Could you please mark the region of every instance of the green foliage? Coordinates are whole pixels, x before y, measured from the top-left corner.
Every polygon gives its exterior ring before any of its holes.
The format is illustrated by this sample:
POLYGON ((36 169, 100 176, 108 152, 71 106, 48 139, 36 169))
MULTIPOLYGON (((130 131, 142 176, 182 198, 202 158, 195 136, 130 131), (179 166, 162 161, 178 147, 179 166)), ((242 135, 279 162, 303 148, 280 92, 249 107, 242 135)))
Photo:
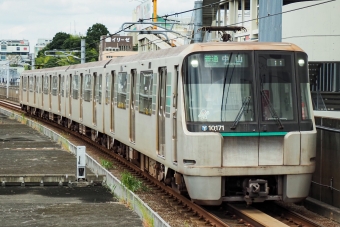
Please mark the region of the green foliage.
POLYGON ((140 190, 144 191, 148 191, 148 188, 139 180, 133 176, 129 172, 125 171, 122 173, 121 180, 122 184, 126 187, 133 192, 140 190))
POLYGON ((109 170, 109 169, 113 168, 113 166, 112 162, 109 161, 105 159, 101 159, 100 162, 101 160, 101 164, 104 168, 109 170))
POLYGON ((49 50, 60 49, 58 50, 62 49, 62 47, 65 41, 66 40, 70 38, 70 34, 69 34, 62 32, 58 32, 53 38, 51 44, 50 42, 47 46, 49 50))
POLYGON ((98 23, 95 24, 91 26, 93 27, 89 27, 86 34, 86 43, 87 47, 91 48, 95 48, 98 52, 100 36, 109 34, 109 32, 105 25, 98 23))
MULTIPOLYGON (((85 38, 86 42, 86 62, 98 61, 100 35, 107 35, 109 32, 105 25, 97 23, 90 27, 87 31, 86 37, 79 37, 81 36, 72 35, 62 32, 56 33, 51 42, 46 47, 39 51, 37 57, 35 61, 36 68, 46 68, 77 64, 81 63, 80 62, 80 52, 73 54, 79 58, 69 57, 63 57, 45 56, 45 51, 58 50, 80 50, 81 46, 81 39, 85 38)), ((57 51, 56 54, 60 54, 57 51)))

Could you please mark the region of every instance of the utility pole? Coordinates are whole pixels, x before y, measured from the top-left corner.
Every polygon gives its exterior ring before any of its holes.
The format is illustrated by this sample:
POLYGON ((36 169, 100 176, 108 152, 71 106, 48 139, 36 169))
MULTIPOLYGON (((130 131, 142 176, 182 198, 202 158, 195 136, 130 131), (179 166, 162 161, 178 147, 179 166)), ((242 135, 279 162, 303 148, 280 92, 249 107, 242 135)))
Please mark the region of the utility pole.
MULTIPOLYGON (((157 15, 157 0, 153 0, 153 22, 155 23, 158 21, 157 18, 158 20, 157 15)), ((153 30, 157 30, 157 26, 155 24, 153 27, 153 30)))
POLYGON ((198 31, 198 29, 202 27, 203 15, 203 11, 201 7, 202 7, 203 1, 195 1, 194 8, 198 10, 195 10, 194 28, 194 43, 197 43, 202 42, 202 31, 198 31))
POLYGON ((85 39, 81 39, 81 64, 85 63, 85 39))
POLYGON ((34 70, 35 68, 35 53, 33 53, 32 56, 31 66, 31 70, 34 70))

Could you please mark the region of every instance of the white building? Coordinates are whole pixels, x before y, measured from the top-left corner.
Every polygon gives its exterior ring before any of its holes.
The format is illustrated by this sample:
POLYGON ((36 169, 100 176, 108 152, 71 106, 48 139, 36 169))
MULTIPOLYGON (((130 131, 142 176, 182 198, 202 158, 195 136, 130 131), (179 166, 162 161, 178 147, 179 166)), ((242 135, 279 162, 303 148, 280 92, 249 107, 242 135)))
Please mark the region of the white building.
POLYGON ((0 40, 1 47, 0 50, 0 57, 1 61, 7 60, 11 61, 12 64, 29 61, 30 60, 29 55, 30 50, 29 45, 29 41, 27 40, 0 40))
POLYGON ((47 44, 53 41, 51 39, 47 39, 41 38, 39 39, 38 39, 36 44, 34 48, 34 57, 36 58, 38 54, 39 51, 45 47, 46 47, 47 44))

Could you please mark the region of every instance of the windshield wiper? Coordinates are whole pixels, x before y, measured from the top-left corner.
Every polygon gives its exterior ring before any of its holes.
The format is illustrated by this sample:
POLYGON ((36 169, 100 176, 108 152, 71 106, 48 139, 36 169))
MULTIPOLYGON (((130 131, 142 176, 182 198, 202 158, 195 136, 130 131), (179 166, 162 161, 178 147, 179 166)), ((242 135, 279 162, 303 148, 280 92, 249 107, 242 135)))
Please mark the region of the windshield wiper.
POLYGON ((276 119, 277 123, 278 122, 280 130, 281 129, 285 128, 284 127, 277 113, 270 102, 270 99, 269 101, 267 94, 263 91, 265 90, 261 90, 261 94, 264 98, 264 99, 269 107, 269 110, 273 118, 276 119))
POLYGON ((247 112, 249 108, 250 99, 251 101, 251 96, 249 96, 245 98, 239 111, 234 121, 232 126, 230 128, 231 130, 235 130, 240 120, 240 119, 244 112, 245 108, 245 106, 248 106, 247 112))

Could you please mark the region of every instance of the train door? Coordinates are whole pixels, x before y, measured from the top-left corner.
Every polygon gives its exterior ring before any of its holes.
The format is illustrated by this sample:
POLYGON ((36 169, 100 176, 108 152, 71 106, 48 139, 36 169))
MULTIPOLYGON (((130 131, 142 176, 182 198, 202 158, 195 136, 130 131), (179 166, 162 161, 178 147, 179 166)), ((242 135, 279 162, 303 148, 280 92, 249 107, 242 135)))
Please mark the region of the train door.
POLYGON ((67 90, 69 91, 69 100, 68 98, 69 102, 69 116, 73 115, 72 114, 72 74, 70 74, 68 80, 68 86, 67 90))
POLYGON ((97 107, 98 91, 98 82, 97 73, 95 72, 93 73, 94 81, 94 90, 93 94, 94 96, 92 100, 93 100, 93 111, 92 109, 93 113, 92 114, 93 118, 92 121, 93 119, 93 124, 96 125, 97 123, 97 107))
POLYGON ((84 92, 83 85, 84 87, 83 73, 80 73, 80 103, 79 118, 82 119, 83 119, 83 104, 84 92))
POLYGON ((178 67, 177 65, 175 68, 175 74, 173 82, 174 83, 173 98, 173 107, 174 111, 172 115, 172 148, 173 158, 173 162, 177 163, 177 113, 178 95, 178 78, 179 74, 178 67))
POLYGON ((58 93, 57 91, 58 99, 58 112, 61 112, 61 83, 62 85, 61 80, 61 76, 59 73, 58 78, 58 87, 57 85, 58 89, 58 93))
POLYGON ((111 94, 110 99, 111 97, 110 104, 110 131, 113 132, 114 132, 114 98, 115 86, 114 88, 115 80, 115 71, 112 71, 111 74, 111 94))
POLYGON ((133 143, 135 143, 135 109, 136 91, 136 87, 137 73, 135 69, 134 68, 131 72, 131 84, 130 82, 131 88, 131 93, 130 110, 130 141, 133 143))
MULTIPOLYGON (((297 132, 299 129, 297 118, 296 91, 296 87, 294 77, 294 57, 292 52, 272 52, 258 51, 255 56, 255 62, 257 62, 258 90, 258 96, 261 97, 258 104, 259 114, 259 129, 260 133, 259 146, 259 165, 283 165, 285 159, 283 151, 283 145, 284 137, 288 132, 293 131, 297 132)), ((294 164, 298 164, 299 162, 300 153, 296 151, 296 156, 290 158, 294 160, 294 164)), ((299 147, 300 136, 296 136, 296 147, 299 147)))
POLYGON ((158 154, 164 157, 165 155, 165 116, 166 96, 166 90, 167 72, 166 67, 164 67, 159 69, 159 73, 158 94, 158 154))

